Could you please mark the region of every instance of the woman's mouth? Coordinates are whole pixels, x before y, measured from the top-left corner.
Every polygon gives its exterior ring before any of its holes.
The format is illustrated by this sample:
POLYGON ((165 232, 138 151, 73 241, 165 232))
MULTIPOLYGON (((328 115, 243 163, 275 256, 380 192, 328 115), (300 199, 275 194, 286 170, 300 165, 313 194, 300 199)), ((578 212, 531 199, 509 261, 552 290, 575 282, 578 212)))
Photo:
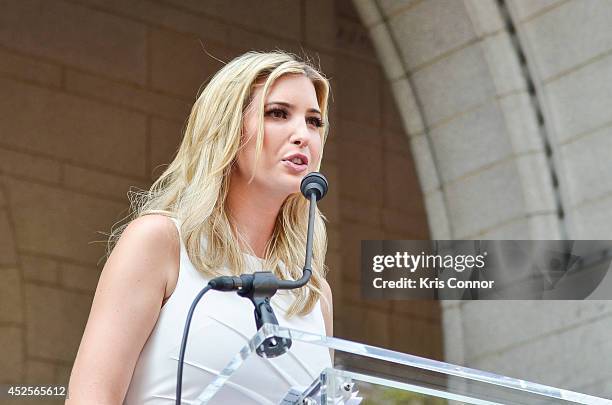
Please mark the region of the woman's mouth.
POLYGON ((282 162, 291 172, 296 173, 301 173, 305 171, 308 167, 308 165, 301 162, 296 162, 296 160, 283 160, 282 162))
POLYGON ((308 157, 305 155, 300 153, 296 153, 286 157, 282 160, 283 164, 293 173, 301 173, 305 171, 308 167, 308 157))

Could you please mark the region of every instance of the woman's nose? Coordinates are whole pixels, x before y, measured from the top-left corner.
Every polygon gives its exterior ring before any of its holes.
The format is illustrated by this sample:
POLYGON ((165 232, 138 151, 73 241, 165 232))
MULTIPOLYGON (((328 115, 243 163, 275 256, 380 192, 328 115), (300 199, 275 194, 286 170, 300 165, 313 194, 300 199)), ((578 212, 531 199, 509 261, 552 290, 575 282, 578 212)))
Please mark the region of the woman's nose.
POLYGON ((293 132, 291 137, 290 142, 301 147, 307 146, 309 142, 309 134, 308 129, 305 123, 302 125, 298 125, 293 132))
POLYGON ((292 143, 301 147, 307 146, 308 144, 307 138, 301 137, 297 138, 295 138, 292 143))

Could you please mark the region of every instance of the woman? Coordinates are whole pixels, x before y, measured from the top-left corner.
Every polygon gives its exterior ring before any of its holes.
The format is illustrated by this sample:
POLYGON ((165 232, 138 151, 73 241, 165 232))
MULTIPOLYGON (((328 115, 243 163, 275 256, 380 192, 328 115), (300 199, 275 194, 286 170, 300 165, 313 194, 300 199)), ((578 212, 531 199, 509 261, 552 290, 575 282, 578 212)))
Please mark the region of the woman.
MULTIPOLYGON (((265 53, 249 52, 231 61, 214 76, 195 102, 177 156, 148 192, 137 199, 135 218, 123 231, 102 272, 87 324, 71 375, 67 404, 174 404, 178 353, 187 311, 197 293, 215 276, 269 270, 284 279, 300 278, 305 255, 308 203, 299 192, 300 183, 305 174, 319 169, 327 130, 328 81, 313 67, 291 55, 281 52, 265 53)), ((183 401, 190 404, 255 331, 251 302, 234 294, 211 291, 201 300, 192 320, 183 373, 183 401)), ((308 383, 331 362, 327 350, 319 351, 295 343, 289 353, 272 360, 255 359, 244 365, 240 375, 212 400, 228 403, 278 403, 290 386, 308 383)), ((313 249, 313 274, 310 283, 301 289, 278 293, 271 299, 280 325, 332 336, 331 292, 324 278, 324 260, 327 242, 322 214, 317 211, 313 249)))

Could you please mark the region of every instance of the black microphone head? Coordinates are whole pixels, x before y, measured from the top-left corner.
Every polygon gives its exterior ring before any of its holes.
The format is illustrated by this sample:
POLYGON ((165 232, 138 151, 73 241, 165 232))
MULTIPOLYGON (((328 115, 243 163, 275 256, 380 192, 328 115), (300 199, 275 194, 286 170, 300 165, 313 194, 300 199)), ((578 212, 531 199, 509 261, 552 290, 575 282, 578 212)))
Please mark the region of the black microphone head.
POLYGON ((306 198, 310 200, 311 194, 315 193, 317 201, 323 198, 327 192, 328 188, 328 182, 326 178, 321 173, 317 172, 311 172, 305 176, 301 182, 301 186, 300 188, 302 193, 306 198))

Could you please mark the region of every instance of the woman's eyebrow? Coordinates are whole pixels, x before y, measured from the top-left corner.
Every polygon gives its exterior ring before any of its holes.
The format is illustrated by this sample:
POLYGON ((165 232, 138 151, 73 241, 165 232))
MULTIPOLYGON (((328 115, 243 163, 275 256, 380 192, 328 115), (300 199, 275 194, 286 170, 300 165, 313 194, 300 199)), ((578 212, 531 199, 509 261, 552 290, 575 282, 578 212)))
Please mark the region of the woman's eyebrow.
MULTIPOLYGON (((286 102, 278 101, 272 101, 265 104, 265 106, 268 106, 273 104, 277 105, 281 105, 287 107, 287 108, 291 108, 294 106, 291 104, 286 102)), ((308 112, 312 112, 321 115, 321 113, 318 109, 314 108, 311 108, 306 111, 308 112)))

